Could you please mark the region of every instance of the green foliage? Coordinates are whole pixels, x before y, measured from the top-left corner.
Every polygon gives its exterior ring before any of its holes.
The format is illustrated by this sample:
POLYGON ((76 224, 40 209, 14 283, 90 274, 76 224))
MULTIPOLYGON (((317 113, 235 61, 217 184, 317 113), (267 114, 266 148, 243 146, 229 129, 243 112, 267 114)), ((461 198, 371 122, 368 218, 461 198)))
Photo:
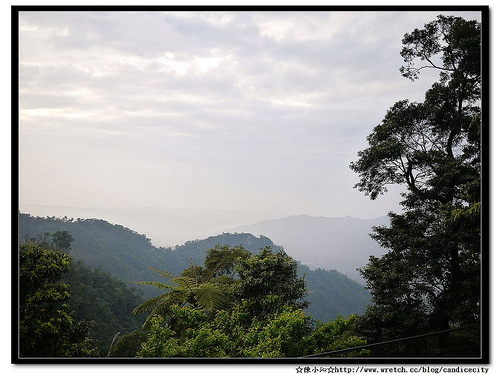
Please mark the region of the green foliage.
MULTIPOLYGON (((267 316, 255 317, 248 323, 247 316, 248 312, 244 305, 236 305, 231 311, 219 311, 212 321, 203 311, 187 307, 175 307, 172 317, 178 323, 175 328, 158 317, 152 319, 152 324, 148 339, 139 353, 140 357, 204 357, 271 358, 297 357, 358 346, 366 344, 363 339, 352 334, 352 328, 356 320, 355 316, 345 319, 339 317, 335 322, 323 323, 315 329, 312 319, 299 309, 284 307, 267 316)), ((344 354, 340 356, 362 356, 370 353, 365 350, 357 353, 344 354)))
MULTIPOLYGON (((351 315, 346 319, 340 316, 335 320, 324 323, 320 322, 312 334, 307 339, 307 344, 308 354, 314 354, 323 353, 362 346, 366 344, 366 340, 355 333, 359 318, 357 315, 351 315)), ((357 357, 371 355, 368 350, 364 349, 335 355, 342 357, 357 357)))
POLYGON ((246 251, 242 245, 230 248, 227 244, 222 246, 219 244, 207 251, 205 261, 205 269, 211 271, 215 270, 215 275, 220 276, 225 276, 234 277, 236 273, 235 267, 238 262, 250 258, 251 252, 247 250, 246 251))
POLYGON ((189 268, 184 271, 180 277, 174 277, 166 272, 149 267, 163 277, 169 279, 171 284, 152 282, 138 282, 145 285, 153 285, 167 292, 159 296, 149 299, 134 309, 133 314, 141 314, 151 311, 143 328, 148 329, 154 316, 159 316, 165 319, 172 314, 172 307, 187 305, 201 308, 211 315, 217 310, 230 307, 236 300, 243 300, 254 314, 267 314, 275 310, 276 306, 292 306, 298 308, 307 307, 307 302, 301 300, 306 294, 304 277, 297 279, 297 263, 280 249, 275 255, 270 248, 264 248, 261 253, 252 257, 239 246, 232 249, 216 247, 209 250, 206 263, 211 268, 203 269, 192 262, 189 268), (238 280, 225 276, 214 277, 223 269, 222 274, 230 272, 233 266, 238 275, 238 280))
POLYGON ((99 356, 103 357, 107 354, 114 335, 118 332, 123 336, 135 330, 139 330, 144 322, 145 316, 134 317, 131 313, 134 308, 143 301, 143 296, 139 291, 131 289, 124 282, 113 277, 100 269, 93 269, 78 261, 74 261, 70 271, 61 279, 70 286, 72 293, 67 302, 77 318, 91 321, 92 325, 89 331, 90 336, 94 339, 99 350, 99 356))
POLYGON ((245 347, 242 351, 242 356, 247 357, 278 357, 297 357, 303 355, 305 347, 303 340, 309 334, 312 329, 311 319, 301 310, 294 310, 288 306, 280 312, 275 313, 268 318, 261 320, 254 318, 246 336, 244 335, 243 344, 249 343, 251 347, 245 347))
POLYGON ((264 320, 254 319, 249 327, 241 324, 242 320, 239 315, 240 311, 236 309, 231 312, 221 312, 217 315, 215 320, 210 320, 204 313, 189 307, 176 307, 173 318, 182 323, 183 336, 178 334, 160 320, 155 320, 148 340, 139 355, 145 357, 153 356, 158 357, 281 357, 294 356, 298 354, 296 339, 300 340, 304 325, 304 317, 302 312, 284 312, 264 320))
POLYGON ((138 353, 138 357, 176 357, 180 353, 179 340, 174 337, 175 333, 165 324, 163 319, 157 316, 151 319, 148 341, 144 344, 138 353))
MULTIPOLYGON (((368 309, 361 321, 361 332, 372 341, 387 340, 480 322, 480 281, 481 259, 480 255, 481 171, 480 110, 477 101, 480 97, 480 24, 457 17, 439 16, 437 20, 426 24, 423 29, 405 35, 401 53, 407 65, 400 69, 403 75, 413 80, 425 68, 440 69, 440 79, 426 93, 424 103, 411 103, 407 100, 400 101, 390 108, 381 124, 376 126, 368 138, 369 147, 358 153, 359 159, 350 166, 361 177, 356 186, 373 200, 385 192, 389 184, 403 184, 407 189, 401 203, 403 214, 389 213, 390 227, 376 227, 372 237, 389 251, 380 258, 371 257, 368 264, 361 272, 373 297, 374 306, 368 309), (413 62, 416 58, 426 62, 424 66, 416 68, 413 62), (441 63, 432 60, 440 56, 441 63)), ((460 356, 470 352, 468 347, 459 348, 450 344, 451 337, 442 336, 433 347, 428 340, 410 349, 405 345, 397 345, 384 351, 376 350, 379 355, 460 356)))
POLYGON ((422 69, 429 68, 436 68, 441 70, 441 81, 449 81, 458 79, 462 80, 461 84, 471 99, 479 97, 480 72, 481 44, 480 24, 475 20, 468 21, 459 17, 438 15, 437 20, 425 24, 423 29, 416 29, 411 33, 405 33, 401 55, 406 63, 400 70, 403 76, 413 80, 417 79, 422 69), (415 58, 424 61, 425 65, 421 67, 415 67, 414 62, 415 58), (441 66, 431 60, 435 56, 440 56, 441 66))
POLYGON ((96 355, 97 351, 88 335, 89 326, 85 322, 76 320, 67 303, 70 296, 69 285, 60 282, 62 275, 70 270, 71 258, 66 254, 58 251, 48 250, 31 243, 20 245, 19 254, 20 272, 19 276, 20 288, 20 319, 19 323, 20 335, 20 349, 19 356, 24 357, 87 357, 96 355))
POLYGON ((69 252, 70 248, 71 248, 71 244, 74 240, 70 233, 67 231, 57 231, 51 235, 54 246, 56 250, 60 250, 62 251, 69 252))
MULTIPOLYGON (((314 327, 314 321, 301 308, 307 305, 302 299, 305 295, 305 285, 304 278, 297 278, 297 264, 281 250, 274 254, 269 248, 263 248, 260 253, 253 256, 238 257, 233 265, 238 277, 229 284, 234 287, 233 301, 218 309, 207 309, 199 304, 170 304, 168 317, 152 314, 150 318, 150 335, 138 355, 144 357, 249 357, 256 358, 275 357, 296 357, 339 348, 343 348, 347 345, 360 345, 366 343, 361 338, 351 335, 355 317, 345 320, 339 317, 337 321, 320 326, 316 331, 314 327)), ((207 270, 192 266, 184 273, 193 278, 198 274, 207 274, 207 270)), ((216 253, 221 265, 228 264, 218 255, 225 254, 231 259, 231 250, 227 248, 221 253, 216 253)), ((217 274, 217 266, 209 274, 217 274)), ((208 254, 212 257, 214 252, 209 249, 208 254)), ((236 248, 236 252, 241 252, 241 248, 236 248)), ((222 249, 215 248, 216 252, 222 249)), ((204 262, 209 265, 214 263, 204 262)), ((174 289, 166 294, 171 294, 174 289)))
POLYGON ((138 282, 138 284, 147 285, 154 285, 160 289, 169 291, 159 296, 151 298, 140 305, 133 310, 133 314, 137 315, 145 313, 151 310, 144 325, 144 329, 149 329, 152 317, 159 316, 165 319, 169 316, 172 316, 173 306, 180 305, 190 305, 204 309, 209 313, 213 313, 228 303, 229 294, 224 292, 230 291, 226 286, 226 278, 214 278, 216 269, 209 273, 201 271, 197 272, 198 267, 192 262, 189 268, 181 276, 175 277, 163 271, 151 267, 149 268, 161 276, 168 279, 171 284, 152 282, 138 282), (208 275, 203 278, 203 274, 208 275))
POLYGON ((259 254, 247 259, 243 259, 237 264, 236 269, 240 280, 237 285, 236 292, 237 298, 248 302, 254 314, 264 315, 276 310, 276 306, 290 306, 300 309, 308 306, 308 303, 302 299, 306 296, 306 289, 305 276, 297 278, 297 263, 282 250, 279 250, 275 255, 270 248, 264 248, 259 254))
MULTIPOLYGON (((230 285, 232 279, 237 275, 234 266, 238 257, 247 258, 251 254, 258 254, 263 247, 271 247, 275 253, 282 248, 273 244, 269 238, 263 236, 257 237, 247 233, 231 234, 226 233, 202 240, 190 241, 183 245, 172 248, 154 248, 147 238, 119 225, 113 225, 102 220, 90 219, 42 218, 20 213, 19 218, 19 238, 32 239, 42 242, 45 238, 38 233, 47 233, 45 240, 50 247, 50 233, 68 231, 74 239, 71 250, 72 257, 92 267, 100 269, 129 284, 137 281, 150 279, 158 285, 165 284, 165 278, 155 272, 152 276, 148 271, 149 266, 154 265, 158 268, 167 270, 170 275, 180 275, 188 270, 191 260, 197 264, 204 265, 204 270, 210 270, 219 263, 219 258, 227 260, 228 264, 222 265, 214 276, 224 289, 224 293, 232 293, 230 285)), ((369 293, 358 283, 335 271, 311 270, 305 265, 298 264, 298 273, 304 274, 308 287, 308 299, 311 303, 306 311, 315 318, 326 322, 340 314, 346 316, 354 313, 361 314, 370 302, 369 293)), ((158 289, 136 284, 146 298, 158 297, 158 289)), ((106 340, 111 340, 114 333, 106 340)))

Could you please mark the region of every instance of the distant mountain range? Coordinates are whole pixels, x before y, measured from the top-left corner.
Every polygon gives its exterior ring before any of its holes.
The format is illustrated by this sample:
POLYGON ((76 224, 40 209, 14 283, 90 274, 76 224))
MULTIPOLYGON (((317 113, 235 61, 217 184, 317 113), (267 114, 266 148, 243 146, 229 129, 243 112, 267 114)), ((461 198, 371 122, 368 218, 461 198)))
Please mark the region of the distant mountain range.
POLYGON ((173 209, 165 208, 81 208, 22 204, 19 211, 42 217, 93 218, 102 219, 110 223, 122 225, 146 236, 155 247, 171 247, 180 246, 186 242, 203 239, 223 233, 251 233, 257 236, 262 235, 271 239, 273 243, 283 247, 289 255, 312 269, 321 268, 328 270, 336 270, 363 284, 363 280, 356 269, 366 265, 370 255, 380 256, 386 251, 369 237, 373 226, 386 225, 389 221, 387 217, 365 220, 350 217, 338 218, 310 216, 305 215, 284 217, 283 213, 261 213, 241 211, 173 209))
POLYGON ((320 268, 337 271, 350 277, 359 282, 364 282, 357 269, 366 265, 370 255, 379 256, 387 251, 380 247, 369 235, 372 231, 371 227, 389 224, 389 220, 386 216, 368 220, 356 219, 351 217, 339 218, 317 217, 301 215, 272 220, 263 221, 252 225, 241 226, 230 230, 230 232, 243 232, 266 236, 272 239, 274 243, 283 247, 289 255, 313 269, 320 268))
MULTIPOLYGON (((149 265, 177 275, 189 266, 191 260, 198 264, 203 265, 207 250, 218 244, 232 247, 242 245, 253 253, 257 253, 264 247, 268 246, 275 250, 280 249, 267 236, 255 236, 249 233, 225 233, 203 239, 197 239, 176 247, 155 247, 147 237, 121 225, 113 224, 101 219, 93 219, 45 217, 37 217, 20 213, 19 218, 19 240, 22 241, 58 231, 68 231, 74 239, 71 248, 70 255, 90 266, 104 271, 132 286, 134 281, 148 281, 157 279, 155 274, 147 269, 149 265)), ((327 321, 341 315, 345 317, 352 314, 361 314, 370 303, 370 295, 359 283, 336 271, 321 269, 313 270, 298 262, 298 276, 305 275, 308 292, 308 300, 312 303, 307 310, 315 319, 327 321)), ((157 288, 140 288, 148 296, 158 295, 157 288)))
POLYGON ((57 206, 30 204, 20 204, 19 211, 42 217, 47 217, 90 218, 99 218, 114 224, 119 224, 145 235, 150 238, 153 245, 159 247, 171 247, 184 244, 185 242, 216 235, 234 227, 287 216, 287 214, 271 212, 258 212, 227 210, 204 210, 142 207, 112 208, 74 207, 57 206))

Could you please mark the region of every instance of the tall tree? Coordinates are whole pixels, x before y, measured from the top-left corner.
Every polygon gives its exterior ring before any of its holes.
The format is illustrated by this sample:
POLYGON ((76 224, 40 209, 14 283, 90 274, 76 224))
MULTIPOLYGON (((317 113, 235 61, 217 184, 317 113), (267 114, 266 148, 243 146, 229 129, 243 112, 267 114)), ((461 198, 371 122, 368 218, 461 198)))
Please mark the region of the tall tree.
POLYGON ((76 320, 67 303, 70 296, 69 285, 60 282, 61 276, 70 270, 71 259, 66 253, 45 249, 32 243, 20 245, 19 259, 20 271, 19 279, 20 290, 19 303, 20 357, 85 357, 97 355, 97 350, 88 335, 89 326, 85 322, 76 320))
POLYGON ((172 308, 175 306, 184 306, 188 305, 200 308, 212 314, 218 309, 223 308, 226 304, 231 303, 229 293, 224 293, 230 289, 229 285, 233 280, 223 276, 214 277, 217 269, 212 270, 212 272, 206 273, 202 268, 191 262, 190 267, 184 271, 181 276, 174 276, 166 272, 150 267, 150 269, 170 282, 165 283, 153 281, 137 282, 137 284, 155 286, 161 290, 167 291, 156 297, 151 298, 144 302, 133 310, 135 316, 151 311, 150 312, 143 326, 144 329, 150 329, 153 317, 159 316, 165 319, 172 316, 172 308))
POLYGON ((205 268, 207 272, 211 272, 216 269, 215 276, 225 276, 234 277, 236 274, 236 266, 239 261, 247 259, 251 257, 251 251, 245 250, 243 246, 236 246, 231 248, 227 245, 217 245, 207 251, 205 261, 205 268))
POLYGON ((305 276, 299 278, 297 274, 297 263, 282 250, 274 254, 269 247, 265 247, 259 254, 239 262, 236 267, 239 279, 236 291, 237 298, 245 303, 253 316, 263 316, 275 310, 277 306, 288 306, 298 309, 306 308, 310 303, 304 300, 307 293, 306 287, 305 276))
POLYGON ((75 241, 74 240, 70 233, 67 231, 57 231, 51 234, 52 238, 52 239, 55 249, 67 252, 69 252, 71 248, 71 243, 75 241))
MULTIPOLYGON (((369 309, 364 317, 365 334, 379 341, 423 332, 436 331, 479 322, 481 303, 480 297, 481 243, 480 217, 481 211, 481 110, 478 103, 481 93, 481 27, 477 21, 467 21, 462 18, 439 16, 436 20, 404 36, 401 54, 406 64, 401 69, 402 75, 414 81, 424 69, 439 69, 441 78, 426 92, 424 103, 413 103, 406 100, 399 101, 389 109, 384 119, 367 138, 370 147, 358 153, 359 159, 349 165, 361 178, 355 187, 373 199, 387 191, 387 186, 393 184, 405 185, 406 190, 402 195, 402 214, 390 213, 390 227, 377 227, 372 237, 389 252, 379 258, 371 257, 367 266, 361 270, 373 298, 374 306, 369 309), (421 60, 423 65, 417 66, 415 60, 421 60)), ((413 355, 451 355, 462 354, 447 346, 444 336, 437 348, 418 348, 413 355)), ((478 354, 477 344, 474 348, 467 346, 464 355, 478 354)))

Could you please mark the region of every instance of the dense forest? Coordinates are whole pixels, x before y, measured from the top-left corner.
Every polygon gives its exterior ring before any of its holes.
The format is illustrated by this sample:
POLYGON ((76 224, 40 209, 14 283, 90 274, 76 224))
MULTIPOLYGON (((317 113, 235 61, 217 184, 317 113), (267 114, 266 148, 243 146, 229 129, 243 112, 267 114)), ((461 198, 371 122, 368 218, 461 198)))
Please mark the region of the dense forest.
POLYGON ((69 285, 71 293, 68 303, 69 307, 75 311, 76 318, 81 320, 90 321, 89 334, 96 342, 100 356, 107 356, 114 336, 120 337, 141 329, 144 320, 143 316, 133 316, 130 312, 144 300, 143 293, 98 268, 91 268, 78 261, 73 261, 69 272, 61 277, 61 282, 69 285))
POLYGON ((39 218, 19 213, 20 353, 21 357, 91 357, 95 356, 277 358, 283 357, 332 356, 430 358, 480 358, 488 355, 479 329, 487 303, 482 297, 483 285, 481 217, 483 213, 481 175, 481 24, 458 17, 440 16, 419 29, 404 35, 401 53, 405 64, 400 70, 404 78, 414 80, 427 69, 439 69, 439 80, 431 86, 420 104, 402 100, 394 104, 367 138, 368 145, 349 166, 360 178, 355 187, 375 200, 394 184, 405 186, 401 201, 402 213, 389 213, 390 225, 375 227, 371 237, 387 250, 383 256, 370 257, 362 271, 369 297, 360 285, 335 271, 312 270, 293 259, 266 237, 257 238, 249 234, 225 234, 171 248, 155 248, 146 237, 126 228, 95 219, 39 218))
POLYGON ((297 263, 281 249, 264 248, 256 254, 244 249, 241 245, 233 247, 217 245, 207 251, 203 267, 192 262, 178 277, 153 267, 149 268, 167 282, 143 281, 138 284, 155 287, 161 291, 159 295, 145 300, 121 281, 98 269, 92 269, 71 258, 68 245, 61 247, 59 241, 49 241, 62 235, 72 243, 72 236, 67 232, 57 232, 31 239, 20 245, 20 282, 21 286, 20 355, 24 357, 94 357, 177 356, 198 357, 209 356, 232 357, 286 357, 312 353, 326 348, 325 344, 341 349, 366 342, 353 333, 357 315, 345 318, 339 317, 326 323, 315 320, 302 310, 308 306, 305 276, 299 277, 297 263), (324 341, 327 334, 332 336, 324 341))
MULTIPOLYGON (((71 244, 71 256, 91 267, 97 268, 138 289, 148 298, 157 295, 156 289, 133 284, 138 281, 150 279, 161 281, 158 277, 149 271, 148 267, 156 267, 175 275, 180 275, 185 268, 189 267, 191 261, 197 264, 203 264, 207 250, 219 245, 226 245, 232 247, 241 246, 253 253, 259 252, 262 248, 269 247, 276 251, 282 249, 265 236, 257 237, 247 233, 232 234, 226 233, 201 240, 188 241, 183 245, 172 248, 155 248, 148 238, 120 225, 114 225, 103 220, 91 219, 43 218, 19 213, 19 228, 20 240, 35 239, 46 233, 68 232, 74 240, 71 244)), ((340 315, 345 316, 362 313, 370 302, 369 294, 360 284, 333 270, 317 269, 313 270, 297 262, 299 273, 305 276, 310 304, 307 310, 314 318, 325 322, 340 315)))

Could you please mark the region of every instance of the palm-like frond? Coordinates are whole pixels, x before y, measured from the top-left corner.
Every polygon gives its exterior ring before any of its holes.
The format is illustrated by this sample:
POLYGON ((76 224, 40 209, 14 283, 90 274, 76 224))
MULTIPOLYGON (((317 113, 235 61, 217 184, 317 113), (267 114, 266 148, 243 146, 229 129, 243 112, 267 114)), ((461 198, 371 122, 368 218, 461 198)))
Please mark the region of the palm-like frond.
POLYGON ((165 318, 171 314, 171 305, 181 305, 185 303, 194 303, 204 310, 210 311, 214 311, 223 307, 226 302, 227 297, 223 287, 218 279, 211 280, 216 273, 219 267, 214 270, 202 281, 198 276, 196 266, 192 260, 190 266, 192 276, 174 276, 169 273, 153 267, 147 267, 162 277, 170 280, 171 285, 155 281, 149 281, 137 282, 135 284, 155 286, 162 290, 168 289, 168 291, 156 297, 151 298, 144 302, 133 310, 133 315, 139 315, 151 311, 142 327, 146 330, 150 328, 153 316, 160 316, 165 318))
POLYGON ((206 310, 211 311, 222 308, 226 301, 226 295, 221 289, 218 285, 210 283, 205 283, 198 286, 195 292, 194 296, 197 302, 202 308, 206 310))
POLYGON ((134 284, 152 286, 156 286, 158 289, 163 290, 167 289, 172 288, 172 286, 167 284, 162 283, 155 281, 140 281, 138 282, 134 282, 134 284))
POLYGON ((214 278, 211 280, 213 283, 229 285, 232 284, 233 284, 237 281, 235 279, 229 276, 224 275, 222 276, 218 276, 214 278))
POLYGON ((178 287, 184 288, 190 291, 190 292, 194 292, 194 290, 198 285, 197 281, 195 278, 186 276, 179 276, 181 277, 176 277, 172 279, 172 282, 180 286, 178 287))
POLYGON ((142 327, 142 329, 146 331, 150 329, 152 325, 153 318, 159 316, 163 318, 164 319, 172 314, 171 308, 172 304, 167 303, 163 303, 156 306, 147 317, 142 327))
POLYGON ((212 279, 215 275, 222 267, 225 264, 223 263, 225 262, 221 261, 211 270, 210 274, 208 274, 205 281, 208 281, 212 279))
POLYGON ((184 290, 180 288, 172 288, 170 291, 159 296, 151 298, 135 308, 132 313, 135 315, 139 315, 150 311, 150 312, 143 326, 143 330, 147 330, 150 328, 152 319, 155 316, 159 316, 165 319, 171 314, 171 306, 175 305, 179 305, 185 302, 188 293, 184 290))
POLYGON ((155 297, 151 298, 147 300, 135 308, 132 312, 132 314, 136 316, 147 312, 164 303, 168 298, 169 293, 168 293, 155 297))
POLYGON ((174 278, 174 276, 167 272, 156 268, 151 266, 148 266, 147 268, 158 274, 160 276, 164 278, 170 279, 174 278))

